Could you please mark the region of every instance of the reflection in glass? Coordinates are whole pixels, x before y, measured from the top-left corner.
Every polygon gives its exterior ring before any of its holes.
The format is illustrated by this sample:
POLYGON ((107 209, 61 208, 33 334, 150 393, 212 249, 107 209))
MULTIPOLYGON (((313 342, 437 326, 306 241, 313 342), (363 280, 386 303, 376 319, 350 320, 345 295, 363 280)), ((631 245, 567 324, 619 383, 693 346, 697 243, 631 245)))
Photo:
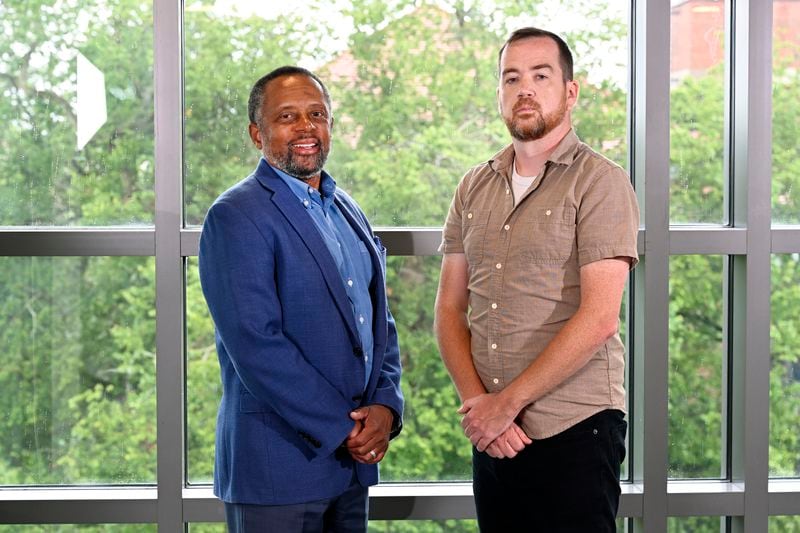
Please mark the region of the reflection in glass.
POLYGON ((800 531, 800 516, 769 516, 768 533, 787 533, 800 531))
MULTIPOLYGON (((440 257, 395 257, 389 257, 387 264, 387 286, 391 308, 397 324, 404 372, 402 384, 406 400, 403 434, 391 444, 389 459, 382 464, 381 481, 452 480, 471 480, 471 458, 469 441, 463 435, 456 411, 459 405, 457 396, 439 356, 432 330, 433 307, 440 263, 440 257)), ((196 258, 187 260, 187 344, 188 352, 187 383, 187 435, 189 480, 193 483, 209 482, 212 478, 216 411, 221 393, 217 359, 214 344, 213 329, 199 285, 196 258)))
POLYGON ((800 146, 797 141, 800 136, 800 58, 800 35, 797 30, 797 25, 800 20, 800 3, 793 0, 773 0, 773 46, 772 163, 772 218, 775 223, 786 224, 800 224, 800 146))
POLYGON ((722 474, 722 382, 723 352, 723 282, 722 277, 724 256, 675 256, 670 258, 669 353, 669 478, 720 478, 722 474))
POLYGON ((668 517, 667 522, 667 533, 720 533, 726 530, 725 525, 726 517, 668 517))
POLYGON ((797 319, 797 303, 800 299, 800 254, 772 256, 771 327, 771 356, 772 364, 770 376, 770 448, 769 457, 770 475, 778 477, 800 477, 800 324, 797 319))
POLYGON ((670 113, 670 221, 674 223, 724 223, 726 215, 723 210, 725 194, 724 171, 724 80, 726 59, 725 50, 725 23, 726 1, 703 1, 677 2, 673 0, 671 16, 670 113))
POLYGON ((563 32, 576 52, 576 77, 581 84, 581 99, 574 113, 576 129, 583 140, 623 166, 627 166, 627 117, 628 3, 608 0, 576 6, 553 2, 502 2, 408 1, 342 4, 312 0, 291 3, 295 9, 231 10, 228 2, 186 0, 184 21, 186 25, 185 191, 187 224, 201 224, 205 211, 216 196, 251 172, 260 156, 247 137, 247 100, 250 87, 261 75, 283 64, 299 64, 315 70, 330 88, 336 120, 333 147, 327 168, 340 185, 354 196, 376 226, 441 226, 458 179, 471 167, 486 160, 509 140, 496 108, 496 51, 512 29, 531 23, 563 32))
POLYGON ((222 393, 220 374, 214 336, 214 326, 205 303, 199 280, 197 257, 186 258, 186 348, 187 352, 186 379, 186 437, 188 482, 193 483, 211 483, 213 479, 214 445, 217 411, 222 393))
POLYGON ((406 520, 394 521, 389 520, 385 521, 370 521, 368 525, 368 533, 393 533, 397 532, 410 533, 473 533, 477 531, 477 520, 406 520))
POLYGON ((630 360, 631 362, 630 346, 628 336, 628 309, 630 305, 630 279, 626 285, 622 299, 619 318, 619 328, 621 341, 626 348, 625 359, 625 374, 624 385, 626 393, 626 407, 627 411, 626 420, 628 424, 625 443, 627 452, 620 470, 620 479, 623 481, 629 480, 630 442, 632 431, 631 425, 633 418, 631 411, 631 400, 630 389, 631 369, 630 360))
POLYGON ((3 22, 0 41, 0 147, 0 225, 38 226, 43 225, 145 225, 153 222, 153 171, 154 137, 153 132, 152 3, 139 0, 86 0, 79 2, 48 2, 36 8, 28 2, 0 2, 0 18, 3 22))
POLYGON ((122 483, 155 482, 156 452, 155 330, 154 259, 133 257, 27 258, 0 258, 0 378, 0 485, 122 483))

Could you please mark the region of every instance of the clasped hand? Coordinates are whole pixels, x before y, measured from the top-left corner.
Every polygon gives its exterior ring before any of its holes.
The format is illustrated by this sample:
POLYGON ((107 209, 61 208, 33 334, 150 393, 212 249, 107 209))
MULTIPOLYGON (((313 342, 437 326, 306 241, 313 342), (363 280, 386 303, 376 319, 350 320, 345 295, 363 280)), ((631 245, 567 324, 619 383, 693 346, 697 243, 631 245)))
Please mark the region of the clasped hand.
POLYGON ((461 425, 465 434, 478 451, 485 452, 496 458, 512 458, 523 449, 532 442, 515 421, 516 413, 512 412, 499 398, 497 393, 487 393, 470 398, 463 403, 458 412, 463 415, 461 425))
POLYGON ((351 412, 350 416, 355 422, 354 426, 344 443, 353 459, 364 464, 376 464, 382 460, 389 446, 389 441, 393 420, 393 414, 388 408, 382 405, 372 405, 361 407, 351 412))

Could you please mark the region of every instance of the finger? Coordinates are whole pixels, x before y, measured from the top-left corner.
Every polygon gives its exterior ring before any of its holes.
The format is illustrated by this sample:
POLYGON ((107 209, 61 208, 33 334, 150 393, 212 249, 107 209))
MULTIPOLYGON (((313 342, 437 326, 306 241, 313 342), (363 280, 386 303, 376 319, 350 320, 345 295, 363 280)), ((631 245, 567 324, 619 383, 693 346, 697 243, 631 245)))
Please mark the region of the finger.
POLYGON ((518 452, 525 448, 525 444, 520 437, 515 431, 508 431, 503 435, 510 448, 511 448, 516 452, 518 452))
POLYGON ((500 459, 503 458, 502 454, 496 445, 492 444, 486 449, 486 453, 491 457, 496 459, 500 459))
POLYGON ((478 439, 477 438, 475 444, 476 448, 480 451, 485 451, 487 447, 491 444, 492 440, 484 437, 482 437, 478 439))
POLYGON ((517 451, 512 445, 509 441, 504 439, 501 447, 503 450, 506 458, 512 458, 517 455, 517 451))
POLYGON ((356 446, 360 446, 372 439, 379 437, 381 433, 373 426, 366 424, 362 424, 362 428, 356 437, 355 437, 353 445, 356 446))
POLYGON ((515 434, 526 446, 532 443, 532 439, 530 439, 524 431, 516 424, 512 424, 511 428, 512 428, 515 434))
POLYGON ((385 456, 387 450, 385 447, 380 449, 374 449, 367 452, 363 454, 355 454, 351 453, 351 456, 356 460, 364 464, 371 464, 380 462, 385 456), (370 452, 374 452, 374 454, 370 452))
POLYGON ((363 420, 367 418, 369 413, 369 407, 361 407, 350 412, 351 419, 356 420, 363 420))
POLYGON ((471 439, 482 433, 479 429, 473 426, 468 426, 464 431, 465 435, 469 438, 471 439))
POLYGON ((347 437, 347 441, 349 441, 354 438, 361 432, 363 428, 363 424, 359 421, 355 421, 353 427, 347 437))
POLYGON ((348 449, 353 453, 360 455, 368 455, 370 451, 374 451, 383 450, 387 446, 388 442, 384 439, 379 438, 371 439, 362 445, 350 448, 348 449))

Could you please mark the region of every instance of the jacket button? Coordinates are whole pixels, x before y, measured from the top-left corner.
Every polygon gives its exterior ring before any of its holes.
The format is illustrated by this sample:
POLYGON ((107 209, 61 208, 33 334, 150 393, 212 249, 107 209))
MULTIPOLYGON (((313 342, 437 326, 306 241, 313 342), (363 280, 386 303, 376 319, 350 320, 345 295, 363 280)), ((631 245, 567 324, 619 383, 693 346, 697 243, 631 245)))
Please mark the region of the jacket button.
POLYGON ((357 346, 353 348, 353 353, 355 357, 361 358, 363 355, 363 351, 361 347, 357 346))
POLYGON ((352 397, 351 400, 355 402, 360 402, 362 398, 362 395, 356 395, 352 397))

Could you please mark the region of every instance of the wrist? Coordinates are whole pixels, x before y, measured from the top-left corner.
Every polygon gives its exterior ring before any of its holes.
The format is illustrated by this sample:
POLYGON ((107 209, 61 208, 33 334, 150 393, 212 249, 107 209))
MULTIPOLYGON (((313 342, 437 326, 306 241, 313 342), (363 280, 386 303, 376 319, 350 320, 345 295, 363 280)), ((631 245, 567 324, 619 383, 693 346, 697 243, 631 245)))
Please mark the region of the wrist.
POLYGON ((518 393, 512 383, 512 384, 500 391, 497 398, 501 405, 504 413, 511 418, 515 418, 524 407, 529 403, 525 397, 518 393))

